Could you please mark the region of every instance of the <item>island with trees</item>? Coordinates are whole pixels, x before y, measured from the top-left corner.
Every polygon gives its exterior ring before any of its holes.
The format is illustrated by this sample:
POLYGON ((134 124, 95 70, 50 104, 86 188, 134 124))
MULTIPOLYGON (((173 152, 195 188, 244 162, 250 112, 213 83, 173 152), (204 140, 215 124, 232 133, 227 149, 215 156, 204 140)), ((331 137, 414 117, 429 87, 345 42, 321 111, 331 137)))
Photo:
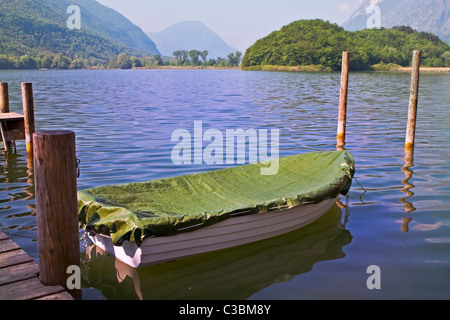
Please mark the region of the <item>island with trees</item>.
POLYGON ((432 33, 416 31, 409 27, 400 27, 373 29, 366 29, 359 31, 347 31, 336 24, 318 19, 313 20, 299 20, 291 23, 257 41, 247 49, 242 60, 242 69, 247 70, 278 70, 335 71, 340 69, 343 50, 351 52, 350 69, 355 71, 380 70, 394 70, 411 65, 413 50, 422 50, 422 66, 429 67, 450 67, 450 46, 432 33))

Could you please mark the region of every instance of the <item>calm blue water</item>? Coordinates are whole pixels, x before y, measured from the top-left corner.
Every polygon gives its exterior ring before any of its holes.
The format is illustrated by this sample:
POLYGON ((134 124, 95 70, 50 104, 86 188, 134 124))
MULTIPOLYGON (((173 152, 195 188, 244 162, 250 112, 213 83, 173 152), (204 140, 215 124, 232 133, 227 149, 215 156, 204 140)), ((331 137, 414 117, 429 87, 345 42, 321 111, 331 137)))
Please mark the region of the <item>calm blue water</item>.
MULTIPOLYGON (((354 155, 357 169, 356 178, 348 196, 340 199, 345 208, 335 207, 316 223, 289 235, 247 246, 139 270, 127 269, 111 257, 102 255, 92 247, 82 248, 84 299, 363 299, 450 299, 450 129, 448 123, 450 100, 450 74, 422 74, 420 80, 418 119, 413 163, 405 165, 404 143, 409 95, 410 75, 389 73, 351 73, 350 80, 346 149, 354 155), (370 265, 379 265, 381 289, 368 290, 366 282, 370 275, 366 271, 370 265)), ((0 71, 0 81, 9 83, 11 112, 22 112, 20 82, 33 82, 37 130, 69 129, 76 133, 77 156, 81 161, 81 176, 78 181, 79 189, 148 180, 214 169, 228 165, 173 165, 170 152, 177 143, 170 140, 175 129, 193 130, 195 120, 202 121, 204 129, 280 129, 280 156, 317 150, 335 150, 340 73, 245 72, 236 70, 80 70, 75 71, 0 71)), ((17 141, 18 155, 7 157, 0 153, 0 228, 37 260, 37 249, 32 171, 28 169, 24 142, 17 141)))

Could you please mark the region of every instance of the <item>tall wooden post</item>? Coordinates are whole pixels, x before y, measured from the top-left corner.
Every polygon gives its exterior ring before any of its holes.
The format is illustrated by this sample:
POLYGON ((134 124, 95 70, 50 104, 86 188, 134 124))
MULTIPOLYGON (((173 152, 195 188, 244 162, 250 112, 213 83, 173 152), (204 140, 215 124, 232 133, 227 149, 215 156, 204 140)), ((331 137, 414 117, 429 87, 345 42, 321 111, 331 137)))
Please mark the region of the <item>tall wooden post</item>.
POLYGON ((344 145, 345 145, 346 125, 347 101, 348 88, 349 68, 349 59, 350 55, 349 52, 343 52, 342 60, 341 81, 340 91, 339 114, 338 118, 337 141, 337 146, 336 144, 338 150, 342 150, 344 145))
POLYGON ((40 275, 41 282, 47 285, 62 285, 77 299, 81 299, 81 288, 71 290, 66 287, 70 275, 67 270, 69 266, 80 266, 79 230, 78 226, 76 161, 75 138, 75 133, 70 131, 37 131, 33 136, 36 215, 37 222, 40 275))
POLYGON ((411 74, 411 80, 410 95, 408 113, 407 129, 406 133, 405 146, 406 149, 414 149, 415 135, 416 123, 417 109, 418 99, 419 79, 420 59, 421 51, 415 50, 413 53, 413 58, 411 74))
POLYGON ((10 113, 9 100, 8 83, 6 83, 2 82, 1 84, 0 82, 0 113, 10 113))
POLYGON ((22 97, 24 117, 25 133, 26 148, 28 157, 32 157, 33 153, 33 134, 35 131, 34 106, 32 83, 21 83, 22 93, 22 97))
MULTIPOLYGON (((8 83, 4 82, 0 83, 0 113, 9 113, 10 111, 9 100, 9 96, 8 83)), ((2 137, 2 142, 3 146, 5 146, 8 153, 11 146, 11 142, 9 141, 4 141, 4 137, 2 137)))

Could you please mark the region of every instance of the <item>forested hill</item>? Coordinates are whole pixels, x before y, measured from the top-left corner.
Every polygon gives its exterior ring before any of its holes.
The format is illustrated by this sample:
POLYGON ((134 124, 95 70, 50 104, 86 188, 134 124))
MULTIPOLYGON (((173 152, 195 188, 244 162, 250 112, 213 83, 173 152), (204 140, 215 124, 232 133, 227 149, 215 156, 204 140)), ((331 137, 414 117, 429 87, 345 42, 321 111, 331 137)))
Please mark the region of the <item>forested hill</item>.
POLYGON ((137 27, 125 18, 113 10, 103 6, 93 0, 0 0, 0 68, 30 68, 41 67, 48 68, 53 67, 58 68, 105 65, 114 57, 121 53, 139 56, 158 54, 156 47, 152 41, 137 27), (67 21, 71 14, 67 12, 68 7, 73 4, 80 6, 81 29, 68 29, 67 21))
POLYGON ((394 64, 408 67, 411 63, 413 50, 422 50, 422 65, 439 67, 446 66, 450 67, 450 46, 433 34, 425 32, 419 32, 407 27, 396 27, 389 29, 366 29, 359 31, 347 31, 336 24, 317 19, 315 20, 299 20, 291 23, 255 42, 246 52, 242 61, 242 68, 258 70, 263 65, 282 66, 313 66, 322 70, 339 70, 341 65, 342 51, 351 51, 350 69, 355 70, 370 70, 375 64, 394 64))

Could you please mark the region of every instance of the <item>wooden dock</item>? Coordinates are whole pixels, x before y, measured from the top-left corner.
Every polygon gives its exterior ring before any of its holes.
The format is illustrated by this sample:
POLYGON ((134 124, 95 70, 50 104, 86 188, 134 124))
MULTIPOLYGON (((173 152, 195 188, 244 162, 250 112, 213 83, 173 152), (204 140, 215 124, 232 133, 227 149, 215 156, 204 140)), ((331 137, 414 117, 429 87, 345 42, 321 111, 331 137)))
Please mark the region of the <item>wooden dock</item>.
POLYGON ((0 230, 0 300, 75 300, 62 286, 45 286, 38 278, 39 267, 37 263, 3 232, 0 230))

